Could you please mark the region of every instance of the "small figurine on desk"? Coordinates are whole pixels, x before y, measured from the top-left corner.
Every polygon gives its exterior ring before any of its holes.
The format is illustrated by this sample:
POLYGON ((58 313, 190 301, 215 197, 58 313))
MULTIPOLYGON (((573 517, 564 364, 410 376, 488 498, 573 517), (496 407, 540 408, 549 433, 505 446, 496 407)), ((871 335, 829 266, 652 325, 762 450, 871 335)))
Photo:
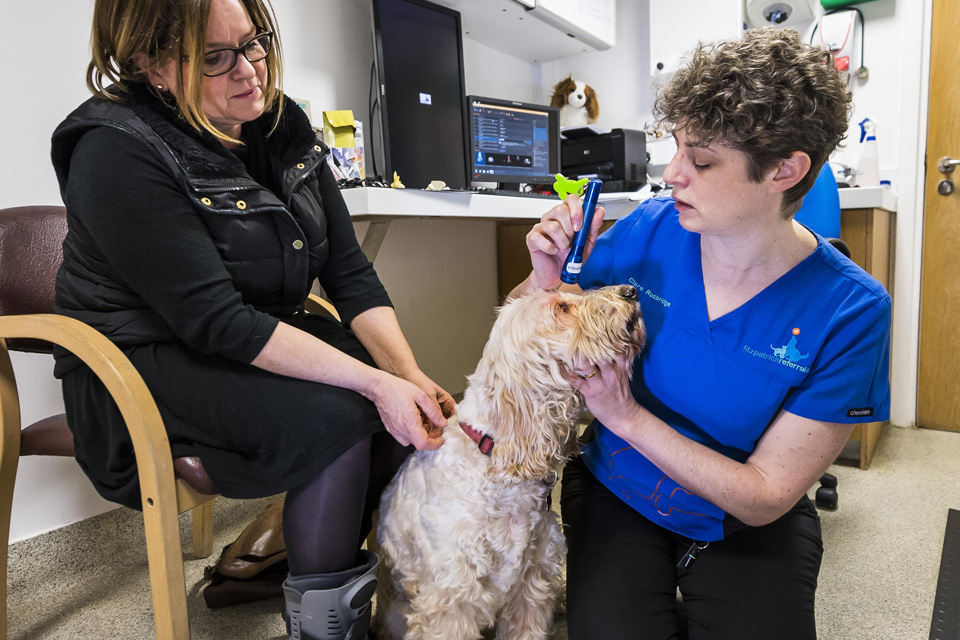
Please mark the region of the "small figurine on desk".
POLYGON ((401 189, 406 187, 400 180, 397 172, 395 171, 393 174, 393 181, 390 186, 393 188, 401 189))

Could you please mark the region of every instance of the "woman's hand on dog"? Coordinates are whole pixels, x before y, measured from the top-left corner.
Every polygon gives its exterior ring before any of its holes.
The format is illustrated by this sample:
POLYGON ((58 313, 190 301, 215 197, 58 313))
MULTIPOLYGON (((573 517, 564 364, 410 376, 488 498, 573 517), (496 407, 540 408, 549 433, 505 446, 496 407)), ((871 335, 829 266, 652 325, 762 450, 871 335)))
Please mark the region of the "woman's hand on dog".
MULTIPOLYGON (((435 399, 436 404, 444 418, 448 419, 456 412, 456 403, 452 396, 422 372, 418 369, 410 374, 404 375, 405 378, 426 392, 431 399, 435 399)), ((434 437, 439 438, 442 445, 442 427, 433 426, 421 410, 421 421, 424 429, 428 435, 428 439, 434 437)))
POLYGON ((456 407, 455 401, 451 395, 427 376, 420 370, 418 369, 413 372, 402 376, 426 392, 431 398, 435 398, 435 401, 444 418, 449 418, 455 413, 456 407))
MULTIPOLYGON (((533 265, 532 284, 540 289, 550 291, 558 289, 562 282, 560 277, 563 265, 569 253, 575 233, 581 228, 583 221, 582 203, 578 196, 571 194, 560 204, 548 211, 526 236, 526 243, 533 265)), ((598 207, 595 211, 583 257, 585 262, 592 250, 604 218, 604 208, 598 207)))
POLYGON ((441 404, 445 407, 451 406, 453 401, 447 393, 431 382, 431 391, 427 391, 412 382, 399 377, 384 373, 372 391, 372 398, 387 430, 403 447, 412 444, 417 450, 437 450, 443 443, 442 430, 447 424, 441 404))

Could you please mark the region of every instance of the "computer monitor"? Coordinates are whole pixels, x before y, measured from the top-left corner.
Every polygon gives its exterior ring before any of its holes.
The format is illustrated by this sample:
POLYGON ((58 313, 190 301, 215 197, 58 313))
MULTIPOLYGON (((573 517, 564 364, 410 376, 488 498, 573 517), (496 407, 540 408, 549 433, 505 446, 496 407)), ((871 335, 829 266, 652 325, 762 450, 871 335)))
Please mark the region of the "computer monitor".
POLYGON ((424 189, 431 181, 441 180, 454 189, 464 189, 468 182, 465 150, 466 128, 465 86, 460 13, 424 0, 373 0, 374 33, 377 80, 375 104, 379 104, 383 164, 376 167, 390 183, 395 171, 407 187, 424 189))
POLYGON ((559 108, 477 96, 467 96, 467 103, 469 112, 468 149, 470 156, 468 163, 471 179, 476 182, 497 182, 505 189, 515 189, 519 183, 552 184, 560 166, 559 108))

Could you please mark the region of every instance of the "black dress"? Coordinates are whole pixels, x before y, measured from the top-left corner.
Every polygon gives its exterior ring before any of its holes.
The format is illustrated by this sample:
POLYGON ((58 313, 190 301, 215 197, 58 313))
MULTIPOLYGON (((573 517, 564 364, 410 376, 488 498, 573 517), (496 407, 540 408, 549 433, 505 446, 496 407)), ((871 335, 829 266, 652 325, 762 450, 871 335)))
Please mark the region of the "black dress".
MULTIPOLYGON (((363 438, 384 429, 374 404, 350 390, 273 374, 250 365, 281 319, 258 311, 237 296, 210 232, 186 199, 175 179, 154 152, 128 135, 106 126, 84 133, 70 159, 70 172, 64 190, 71 230, 96 243, 96 255, 73 257, 130 287, 181 336, 205 335, 200 349, 182 340, 168 340, 122 347, 158 403, 174 456, 199 456, 216 488, 227 497, 248 498, 277 494, 305 482, 363 438)), ((132 443, 118 410, 102 385, 85 365, 63 366, 58 362, 69 423, 74 434, 77 460, 103 497, 138 509, 141 502, 132 443)), ((348 264, 338 273, 359 274, 350 282, 352 317, 368 308, 391 305, 389 299, 359 250, 348 213, 329 169, 324 169, 319 181, 330 247, 329 261, 342 260, 348 264)), ((282 318, 369 365, 376 366, 354 335, 341 324, 327 317, 300 314, 282 318)), ((271 190, 271 169, 260 145, 258 127, 244 125, 250 143, 243 158, 250 176, 271 190)))

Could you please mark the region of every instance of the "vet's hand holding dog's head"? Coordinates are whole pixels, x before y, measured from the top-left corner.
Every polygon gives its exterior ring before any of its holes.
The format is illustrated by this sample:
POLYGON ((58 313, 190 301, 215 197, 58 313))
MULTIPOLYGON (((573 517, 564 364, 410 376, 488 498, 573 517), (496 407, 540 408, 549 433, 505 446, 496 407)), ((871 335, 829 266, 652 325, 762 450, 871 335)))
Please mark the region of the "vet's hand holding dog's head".
POLYGON ((634 420, 640 408, 630 391, 630 380, 632 372, 632 363, 626 362, 624 356, 611 360, 595 363, 589 372, 565 372, 565 378, 580 392, 588 409, 603 425, 631 424, 634 420))
MULTIPOLYGON (((576 362, 576 366, 564 368, 563 376, 582 396, 587 407, 598 420, 607 426, 633 423, 640 408, 630 389, 634 360, 645 340, 645 329, 639 316, 635 318, 628 318, 628 334, 634 336, 636 348, 605 354, 601 352, 594 357, 576 362)), ((638 296, 636 289, 630 286, 606 287, 589 293, 637 300, 638 296), (604 292, 612 290, 609 294, 604 292)), ((602 302, 603 308, 594 310, 594 313, 616 313, 616 307, 609 302, 602 302)))
POLYGON ((561 375, 579 393, 594 416, 604 423, 629 417, 636 406, 630 387, 634 361, 645 341, 646 336, 636 289, 628 284, 591 290, 580 296, 577 312, 582 317, 579 321, 583 335, 582 341, 587 347, 574 350, 574 357, 561 368, 561 375))
MULTIPOLYGON (((581 199, 572 193, 563 202, 546 212, 526 236, 526 245, 530 254, 534 271, 530 280, 535 289, 549 291, 556 290, 561 284, 561 273, 565 259, 569 253, 574 236, 582 226, 584 218, 581 199)), ((588 257, 598 236, 605 212, 603 208, 598 206, 594 214, 588 240, 584 252, 584 262, 588 257)))

